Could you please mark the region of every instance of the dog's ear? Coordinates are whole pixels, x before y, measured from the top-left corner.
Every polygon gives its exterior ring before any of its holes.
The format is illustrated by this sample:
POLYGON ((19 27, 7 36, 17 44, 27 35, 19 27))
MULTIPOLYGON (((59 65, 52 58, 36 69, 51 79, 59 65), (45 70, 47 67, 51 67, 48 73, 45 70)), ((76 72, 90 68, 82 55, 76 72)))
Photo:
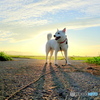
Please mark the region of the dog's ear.
POLYGON ((65 28, 61 31, 66 32, 66 28, 65 28))
POLYGON ((57 28, 57 33, 59 31, 57 28))

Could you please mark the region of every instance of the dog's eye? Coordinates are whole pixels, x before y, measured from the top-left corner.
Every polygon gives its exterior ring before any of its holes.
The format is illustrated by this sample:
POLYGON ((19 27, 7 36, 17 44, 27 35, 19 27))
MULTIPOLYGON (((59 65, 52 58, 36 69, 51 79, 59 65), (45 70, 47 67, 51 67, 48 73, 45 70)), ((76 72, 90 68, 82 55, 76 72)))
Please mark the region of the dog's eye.
POLYGON ((59 32, 58 34, 60 34, 59 32))

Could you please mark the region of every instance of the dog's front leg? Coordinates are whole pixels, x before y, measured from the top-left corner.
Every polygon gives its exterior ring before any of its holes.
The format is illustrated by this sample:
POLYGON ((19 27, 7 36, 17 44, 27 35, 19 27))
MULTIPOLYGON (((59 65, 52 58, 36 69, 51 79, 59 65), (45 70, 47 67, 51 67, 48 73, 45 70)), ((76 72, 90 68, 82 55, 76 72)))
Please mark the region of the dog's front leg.
POLYGON ((65 50, 64 53, 65 60, 65 64, 61 66, 66 66, 67 64, 67 50, 65 50))
POLYGON ((55 65, 57 65, 57 52, 59 51, 55 50, 55 65))
POLYGON ((71 64, 68 62, 68 58, 67 51, 68 50, 64 51, 65 59, 66 59, 65 64, 66 65, 71 64))
POLYGON ((65 65, 68 64, 68 59, 67 50, 64 51, 65 58, 66 62, 65 60, 65 65))

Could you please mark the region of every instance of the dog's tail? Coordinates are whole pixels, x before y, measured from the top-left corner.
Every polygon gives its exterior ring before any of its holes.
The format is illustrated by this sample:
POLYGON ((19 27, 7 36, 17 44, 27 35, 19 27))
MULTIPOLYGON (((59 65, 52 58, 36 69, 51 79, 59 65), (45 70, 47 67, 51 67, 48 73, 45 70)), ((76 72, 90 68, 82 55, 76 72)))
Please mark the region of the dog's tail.
POLYGON ((49 41, 51 39, 52 35, 50 32, 48 35, 47 33, 47 40, 49 41))

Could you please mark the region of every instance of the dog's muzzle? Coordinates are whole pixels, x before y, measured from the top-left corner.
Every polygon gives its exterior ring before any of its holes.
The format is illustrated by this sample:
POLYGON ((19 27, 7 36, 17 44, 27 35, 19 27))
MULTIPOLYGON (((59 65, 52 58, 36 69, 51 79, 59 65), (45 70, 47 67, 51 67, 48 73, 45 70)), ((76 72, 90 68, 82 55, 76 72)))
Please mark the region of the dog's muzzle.
POLYGON ((57 40, 62 37, 60 36, 56 37, 56 35, 54 35, 56 41, 57 40))

